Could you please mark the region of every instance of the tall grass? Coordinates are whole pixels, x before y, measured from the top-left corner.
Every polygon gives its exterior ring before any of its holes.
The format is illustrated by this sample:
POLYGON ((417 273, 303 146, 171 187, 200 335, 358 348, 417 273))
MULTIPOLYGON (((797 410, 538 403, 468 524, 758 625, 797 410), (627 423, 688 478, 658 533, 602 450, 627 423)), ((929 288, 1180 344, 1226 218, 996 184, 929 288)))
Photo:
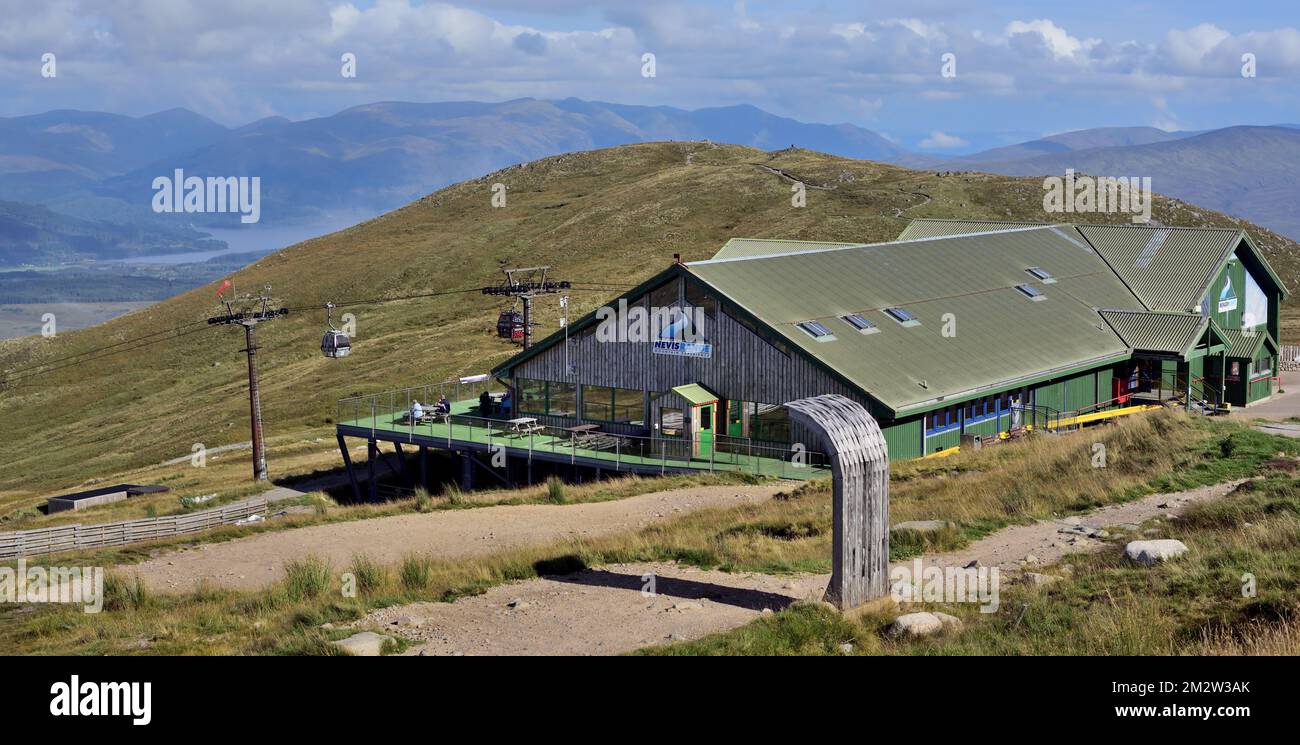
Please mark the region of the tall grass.
POLYGON ((388 574, 387 568, 380 565, 367 555, 363 554, 358 554, 353 557, 349 569, 355 580, 357 590, 363 594, 373 594, 386 583, 388 574))
POLYGON ((459 506, 466 503, 466 496, 464 492, 456 482, 447 482, 444 487, 443 493, 446 497, 451 505, 459 506))
POLYGON ((327 562, 317 557, 310 556, 303 559, 289 562, 285 567, 286 576, 284 586, 287 596, 295 602, 318 599, 327 591, 331 583, 331 570, 327 562))
POLYGON ((433 561, 429 556, 412 554, 404 557, 400 563, 399 574, 400 583, 406 591, 414 593, 424 591, 429 586, 433 571, 433 561))
POLYGON ((413 505, 414 510, 419 513, 425 513, 433 510, 433 501, 428 491, 422 487, 418 487, 414 490, 413 505))
POLYGON ((546 489, 547 501, 553 504, 563 504, 567 502, 565 484, 558 476, 550 476, 546 482, 546 489))

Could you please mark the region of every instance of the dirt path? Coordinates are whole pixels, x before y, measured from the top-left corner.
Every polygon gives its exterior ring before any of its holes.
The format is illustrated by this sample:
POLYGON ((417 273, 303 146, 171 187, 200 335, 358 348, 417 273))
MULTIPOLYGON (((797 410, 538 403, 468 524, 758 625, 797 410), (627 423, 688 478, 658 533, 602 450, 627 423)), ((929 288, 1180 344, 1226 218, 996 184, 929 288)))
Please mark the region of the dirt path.
MULTIPOLYGON (((692 639, 740 626, 758 617, 766 609, 776 611, 799 599, 819 599, 830 575, 812 574, 780 577, 757 574, 730 574, 671 563, 612 565, 563 576, 550 576, 495 587, 484 594, 450 603, 419 603, 374 611, 355 626, 380 629, 421 642, 407 653, 429 655, 524 655, 615 654, 679 639, 692 639), (643 593, 649 574, 655 576, 655 595, 643 593)), ((1086 516, 1012 527, 980 540, 959 551, 925 557, 926 565, 963 566, 974 559, 985 565, 1017 570, 1029 554, 1048 565, 1069 553, 1100 550, 1112 544, 1085 535, 1112 526, 1141 523, 1155 516, 1176 513, 1189 504, 1225 496, 1241 481, 1235 481, 1172 494, 1157 494, 1129 503, 1104 508, 1086 516)))
POLYGON ((767 500, 789 484, 772 484, 755 486, 696 487, 646 494, 613 501, 564 505, 509 505, 394 516, 266 533, 222 543, 205 544, 160 555, 140 564, 116 568, 126 576, 138 575, 150 589, 160 592, 183 592, 192 590, 201 579, 214 586, 253 590, 281 580, 286 562, 312 555, 326 559, 335 567, 345 567, 356 553, 365 553, 381 563, 395 563, 408 553, 423 553, 439 558, 473 557, 524 546, 631 531, 699 509, 767 500))

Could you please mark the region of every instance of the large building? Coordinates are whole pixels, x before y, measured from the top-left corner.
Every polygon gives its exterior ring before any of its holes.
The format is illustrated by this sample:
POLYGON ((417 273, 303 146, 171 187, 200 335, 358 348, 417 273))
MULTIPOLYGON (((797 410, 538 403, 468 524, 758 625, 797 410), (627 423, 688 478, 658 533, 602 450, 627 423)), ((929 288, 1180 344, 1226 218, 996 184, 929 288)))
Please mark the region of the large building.
POLYGON ((710 260, 674 264, 609 305, 532 345, 492 371, 513 392, 511 417, 531 417, 551 428, 595 423, 604 432, 649 438, 700 459, 758 444, 782 449, 800 441, 781 404, 821 393, 839 393, 861 402, 879 420, 894 458, 913 458, 957 445, 963 434, 995 436, 1021 425, 1127 405, 1130 397, 1177 398, 1190 406, 1219 405, 1246 406, 1273 394, 1278 350, 1278 311, 1287 291, 1248 235, 1240 230, 1117 225, 1023 224, 917 220, 892 243, 864 244, 732 239, 710 260), (661 311, 682 308, 691 325, 661 311))

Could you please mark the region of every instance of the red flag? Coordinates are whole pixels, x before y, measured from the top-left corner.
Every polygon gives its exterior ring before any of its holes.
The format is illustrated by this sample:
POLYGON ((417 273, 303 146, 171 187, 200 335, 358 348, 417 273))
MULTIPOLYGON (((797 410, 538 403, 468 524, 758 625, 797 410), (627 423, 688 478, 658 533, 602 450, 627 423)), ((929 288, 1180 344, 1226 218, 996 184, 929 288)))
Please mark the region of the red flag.
POLYGON ((230 280, 227 279, 223 281, 218 290, 217 295, 219 298, 224 292, 224 291, 231 288, 232 284, 230 280))

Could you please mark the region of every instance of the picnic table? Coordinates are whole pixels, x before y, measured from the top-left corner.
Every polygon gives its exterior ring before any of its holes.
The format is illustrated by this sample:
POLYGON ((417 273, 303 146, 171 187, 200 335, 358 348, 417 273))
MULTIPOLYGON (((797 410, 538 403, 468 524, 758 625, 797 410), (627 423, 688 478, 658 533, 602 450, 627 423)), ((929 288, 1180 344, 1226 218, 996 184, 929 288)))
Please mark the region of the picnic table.
POLYGON ((436 408, 427 408, 422 410, 422 414, 418 419, 413 417, 410 411, 404 412, 395 422, 403 425, 418 424, 446 423, 450 417, 450 413, 436 408))
POLYGON ((571 438, 574 438, 589 434, 599 429, 600 425, 588 423, 584 423, 566 428, 564 430, 570 433, 571 438))
POLYGON ((505 433, 512 436, 523 436, 544 430, 545 426, 538 424, 536 417, 519 417, 505 421, 505 433))

